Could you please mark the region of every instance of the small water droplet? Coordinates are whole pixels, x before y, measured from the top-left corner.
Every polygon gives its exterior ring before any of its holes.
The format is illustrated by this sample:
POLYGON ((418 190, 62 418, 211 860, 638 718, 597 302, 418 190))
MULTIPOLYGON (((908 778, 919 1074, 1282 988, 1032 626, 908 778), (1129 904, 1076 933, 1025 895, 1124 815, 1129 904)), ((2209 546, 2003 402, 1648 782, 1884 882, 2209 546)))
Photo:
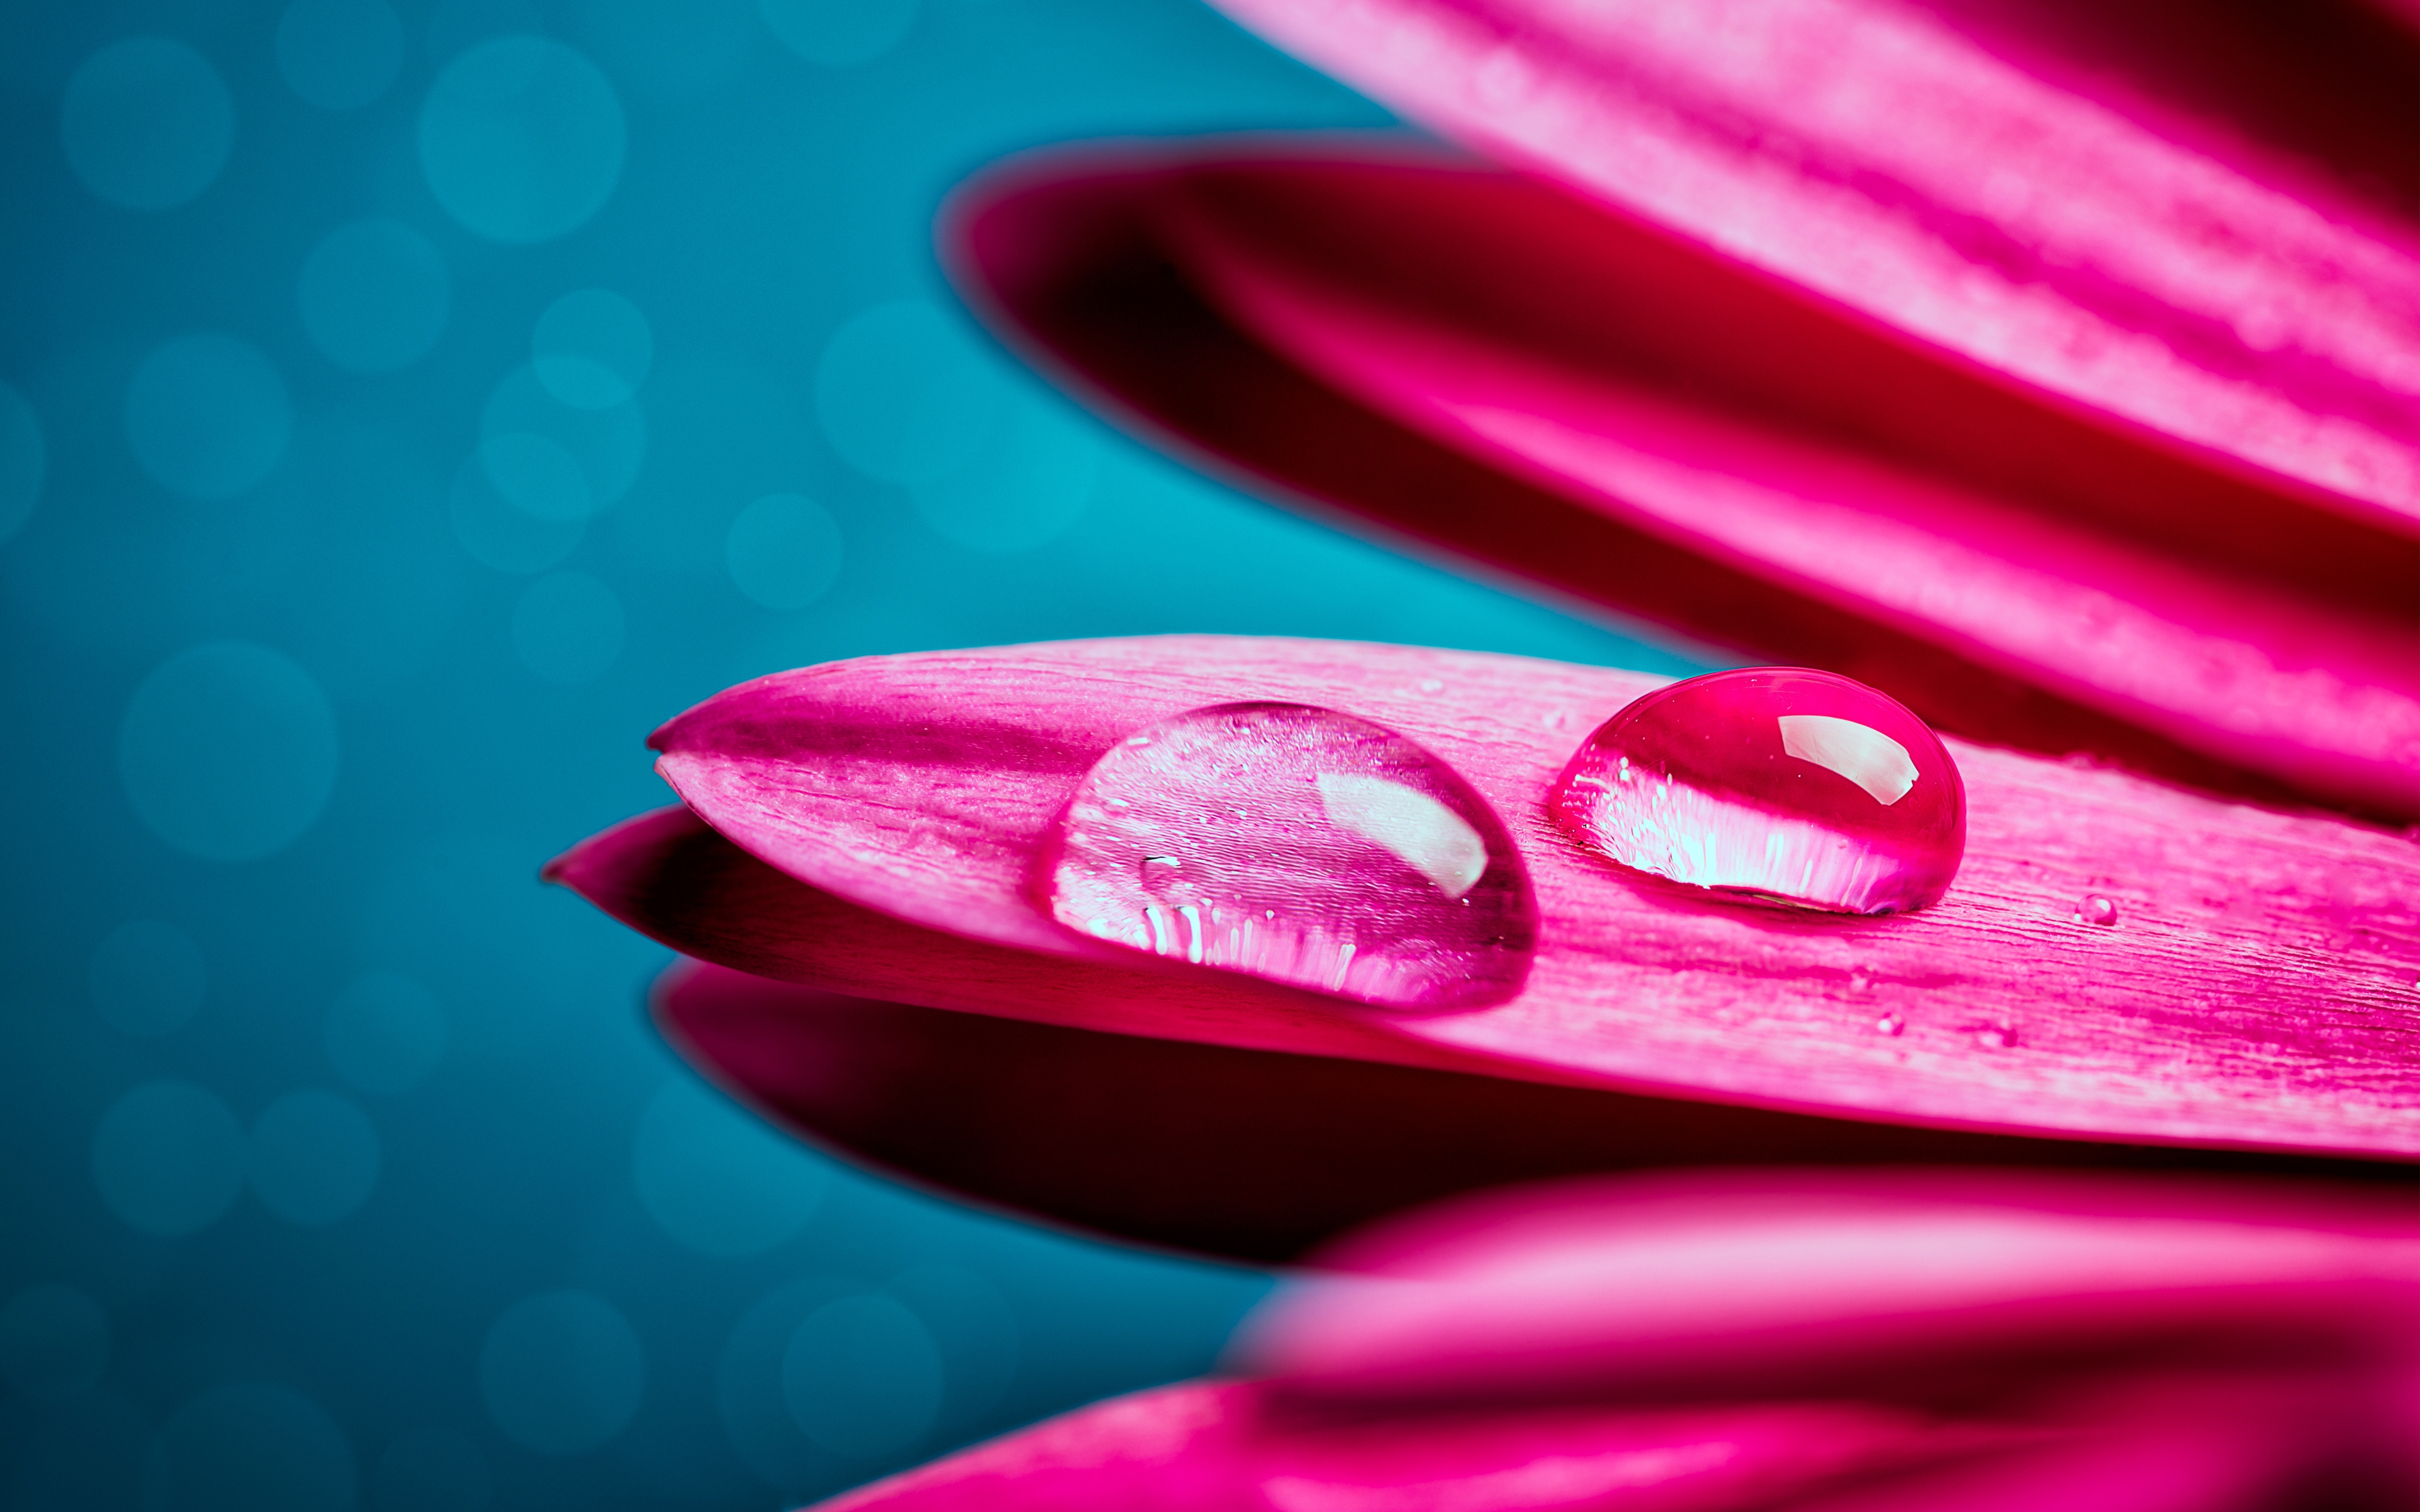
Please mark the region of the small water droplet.
POLYGON ((1549 803, 1565 832, 1618 864, 1753 902, 1780 903, 1842 913, 1885 914, 1923 907, 1943 896, 1962 858, 1965 825, 1963 784, 1947 750, 1919 718, 1885 695, 1844 677, 1802 669, 1761 668, 1714 673, 1673 684, 1632 702, 1596 731, 1568 763, 1549 803))
POLYGON ((1429 678, 1421 681, 1418 686, 1420 692, 1429 694, 1433 694, 1443 690, 1445 685, 1440 679, 1429 678))
POLYGON ((2098 926, 2113 926, 2118 920, 2118 909, 2114 901, 2104 895, 2087 894, 2080 900, 2073 917, 2076 922, 2098 926))
POLYGON ((1986 1026, 1978 1032, 1978 1041, 1983 1047, 1991 1049, 2014 1048, 2019 1042, 2018 1033, 2012 1026, 1996 1024, 1986 1026))
POLYGON ((1873 1026, 1875 1031, 1886 1037, 1898 1038, 1903 1034, 1906 1026, 1904 1018, 1895 1012, 1887 1012, 1877 1019, 1873 1026))
POLYGON ((1518 990, 1528 970, 1538 922, 1525 868, 1499 819, 1458 774, 1397 733, 1351 716, 1295 703, 1239 703, 1188 711, 1125 740, 1100 759, 1078 788, 1043 865, 1052 915, 1063 924, 1143 951, 1391 1007, 1444 1008, 1503 1000, 1518 990))

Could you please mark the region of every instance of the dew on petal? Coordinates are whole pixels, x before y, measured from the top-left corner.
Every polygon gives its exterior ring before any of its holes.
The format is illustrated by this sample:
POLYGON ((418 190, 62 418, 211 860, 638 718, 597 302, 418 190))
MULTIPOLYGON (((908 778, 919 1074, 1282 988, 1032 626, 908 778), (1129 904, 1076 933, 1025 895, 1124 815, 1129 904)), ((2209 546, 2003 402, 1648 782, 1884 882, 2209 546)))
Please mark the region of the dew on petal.
POLYGON ((1499 1001, 1520 989, 1535 946, 1536 912, 1525 868, 1499 819, 1457 773, 1395 733, 1358 718, 1306 705, 1260 702, 1191 710, 1125 739, 1098 761, 1071 800, 1040 876, 1054 918, 1074 930, 1140 950, 1388 1007, 1435 1009, 1499 1001))
POLYGON ((1965 829, 1963 784, 1947 751, 1919 718, 1887 696, 1842 676, 1804 669, 1761 668, 1714 673, 1670 685, 1632 702, 1596 731, 1569 762, 1550 798, 1551 812, 1566 833, 1619 865, 1750 901, 1854 914, 1890 914, 1923 907, 1943 896, 1962 860, 1965 829))
POLYGON ((2112 926, 2117 922, 2118 909, 2114 901, 2103 895, 2090 894, 2080 899, 2074 917, 2077 922, 2100 926, 2112 926))
POLYGON ((1886 1037, 1898 1038, 1903 1034, 1906 1026, 1904 1018, 1897 1012, 1888 1012, 1875 1020, 1874 1031, 1886 1037))

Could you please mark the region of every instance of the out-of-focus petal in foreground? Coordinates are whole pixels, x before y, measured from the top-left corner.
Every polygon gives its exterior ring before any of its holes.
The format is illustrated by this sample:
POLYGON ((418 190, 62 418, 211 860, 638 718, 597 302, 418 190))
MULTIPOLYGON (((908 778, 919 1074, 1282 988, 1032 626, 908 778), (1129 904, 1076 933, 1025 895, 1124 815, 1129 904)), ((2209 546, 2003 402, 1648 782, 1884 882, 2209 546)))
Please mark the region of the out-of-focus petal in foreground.
POLYGON ((1367 141, 1305 138, 1059 148, 1005 164, 961 192, 943 247, 968 299, 1039 363, 1139 429, 1266 493, 1769 661, 1829 668, 1885 689, 1947 731, 2055 753, 2084 749, 2202 785, 2420 817, 2420 258, 2408 37, 2359 7, 1912 5, 1875 0, 1585 5, 1557 0, 1233 0, 1228 8, 1313 62, 1518 172, 1367 141))
POLYGON ((1084 1410, 838 1499, 834 1508, 966 1512, 1063 1506, 1337 1512, 1513 1512, 1517 1509, 1779 1508, 1982 1512, 2057 1506, 2083 1512, 2389 1512, 2420 1491, 2420 1225, 2412 1201, 2242 1186, 1966 1173, 1651 1178, 1498 1194, 1416 1215, 1349 1242, 1328 1259, 1333 1274, 1281 1293, 1246 1326, 1228 1379, 1169 1388, 1084 1410))
POLYGON ((659 733, 662 769, 690 806, 631 822, 565 856, 551 873, 624 920, 703 962, 902 1010, 752 994, 717 976, 668 988, 659 1006, 675 1034, 760 1107, 950 1188, 1115 1231, 1264 1257, 1371 1215, 1376 1203, 1604 1165, 1849 1160, 2152 1161, 2137 1145, 2401 1159, 2419 1153, 2420 1055, 2414 1051, 2420 850, 2406 837, 2320 814, 2273 813, 2119 773, 1957 743, 1969 799, 1965 869, 1940 904, 1896 918, 1855 918, 1708 904, 1702 892, 1618 872, 1573 844, 1545 816, 1546 792, 1581 734, 1654 679, 1516 658, 1313 642, 1173 638, 865 659, 763 679, 714 698, 659 733), (1402 733, 1456 768, 1505 821, 1539 899, 1537 951, 1524 984, 1505 1000, 1437 1012, 1391 1011, 1105 944, 1054 921, 1034 889, 1056 821, 1091 763, 1133 732, 1186 709, 1242 698, 1343 707, 1402 733), (799 1083, 799 1066, 829 1057, 830 1078, 898 1088, 866 1026, 894 1024, 903 1041, 1009 1041, 964 1014, 1264 1054, 1250 1060, 1150 1051, 1173 1105, 1189 1075, 1206 1091, 1281 1074, 1315 1109, 1350 1084, 1400 1107, 1367 1132, 1416 1121, 1421 1098, 1458 1096, 1467 1074, 1561 1086, 1533 1128, 1512 1119, 1461 1163, 1386 1180, 1316 1216, 1385 1151, 1339 1152, 1349 1115, 1295 1111, 1270 1123, 1322 1141, 1297 1189, 1267 1188, 1270 1146, 1231 1145, 1224 1178, 1205 1174, 1221 1146, 1204 1136, 1189 1180, 1220 1182, 1231 1201, 1184 1222, 1182 1190, 1101 1173, 1123 1157, 1109 1125, 1132 1111, 1110 1090, 1073 1086, 1063 1119, 1097 1118, 1099 1135, 944 1152, 940 1123, 906 1148, 799 1083), (1014 1170, 1017 1150, 1075 1161, 1060 1178, 1014 1170), (2116 926, 2077 921, 2086 894, 2115 899, 2116 926), (1305 1057, 1368 1064, 1273 1072, 1305 1057), (1556 1153, 1567 1119, 1592 1130, 1556 1153))

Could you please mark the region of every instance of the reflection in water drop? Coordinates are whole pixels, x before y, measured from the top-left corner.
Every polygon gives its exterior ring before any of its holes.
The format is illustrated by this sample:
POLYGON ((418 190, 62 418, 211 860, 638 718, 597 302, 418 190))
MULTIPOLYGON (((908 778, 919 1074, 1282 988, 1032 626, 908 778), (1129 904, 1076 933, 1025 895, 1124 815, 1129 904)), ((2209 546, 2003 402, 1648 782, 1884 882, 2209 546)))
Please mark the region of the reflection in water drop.
POLYGON ((1985 1026, 1978 1032, 1978 1042, 1986 1048, 1993 1049, 2011 1048, 2018 1044, 2019 1037, 2015 1027, 2003 1024, 1993 1024, 1985 1026))
POLYGON ((2081 899, 2073 917, 2078 922, 2099 926, 2112 926, 2117 922, 2118 909, 2114 901, 2104 895, 2089 894, 2081 899))
POLYGON ((1380 726, 1326 710, 1288 703, 1240 703, 1190 711, 1128 738, 1097 762, 1068 805, 1047 875, 1053 916, 1073 930, 1142 950, 1390 1007, 1442 1008, 1498 1001, 1517 991, 1528 972, 1537 924, 1526 870, 1500 822, 1463 779, 1418 747, 1380 726))
POLYGON ((1897 1038, 1903 1034, 1905 1027, 1905 1020, 1896 1012, 1885 1014, 1876 1020, 1874 1026, 1875 1031, 1887 1037, 1897 1038))
POLYGON ((1559 825, 1584 844, 1623 866, 1743 897, 1846 913, 1885 914, 1923 907, 1943 896, 1962 856, 1965 825, 1963 785, 1947 750, 1917 717, 1875 689, 1821 671, 1765 668, 1719 672, 1674 684, 1634 702, 1593 733, 1569 763, 1549 803, 1559 825))

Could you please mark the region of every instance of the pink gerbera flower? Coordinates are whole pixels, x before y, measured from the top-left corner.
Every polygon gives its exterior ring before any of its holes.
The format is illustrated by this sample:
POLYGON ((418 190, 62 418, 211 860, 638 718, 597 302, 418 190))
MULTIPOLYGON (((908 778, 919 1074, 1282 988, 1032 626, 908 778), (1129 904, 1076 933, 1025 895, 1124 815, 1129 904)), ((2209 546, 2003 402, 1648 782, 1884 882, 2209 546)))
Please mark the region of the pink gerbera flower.
POLYGON ((1817 708, 1727 683, 1664 700, 1657 758, 1598 731, 1659 680, 1514 658, 1351 644, 1176 638, 863 659, 758 679, 676 717, 653 741, 683 806, 629 821, 560 858, 550 874, 687 956, 657 994, 665 1029, 709 1074, 794 1130, 943 1189, 1109 1234, 1366 1273, 1277 1304, 1222 1381, 1094 1409, 861 1494, 863 1505, 1469 1508, 1574 1506, 2388 1506, 2413 1486, 2415 1238, 2410 1215, 2312 1183, 2404 1171, 2420 1148, 2420 848, 2400 825, 2420 816, 2420 256, 2409 35, 2385 9, 1726 0, 1686 5, 1539 0, 1233 0, 1242 18, 1489 161, 1392 142, 1259 140, 1065 148, 995 169, 954 203, 943 247, 970 301, 1036 362, 1129 425, 1280 499, 1681 634, 1871 685, 1817 708), (1325 1250, 1367 1219, 1502 1182, 1629 1167, 1998 1166, 2000 1175, 1669 1178, 1487 1199, 1325 1250), (1739 726, 1767 743, 1682 782, 1685 738, 1739 726))

